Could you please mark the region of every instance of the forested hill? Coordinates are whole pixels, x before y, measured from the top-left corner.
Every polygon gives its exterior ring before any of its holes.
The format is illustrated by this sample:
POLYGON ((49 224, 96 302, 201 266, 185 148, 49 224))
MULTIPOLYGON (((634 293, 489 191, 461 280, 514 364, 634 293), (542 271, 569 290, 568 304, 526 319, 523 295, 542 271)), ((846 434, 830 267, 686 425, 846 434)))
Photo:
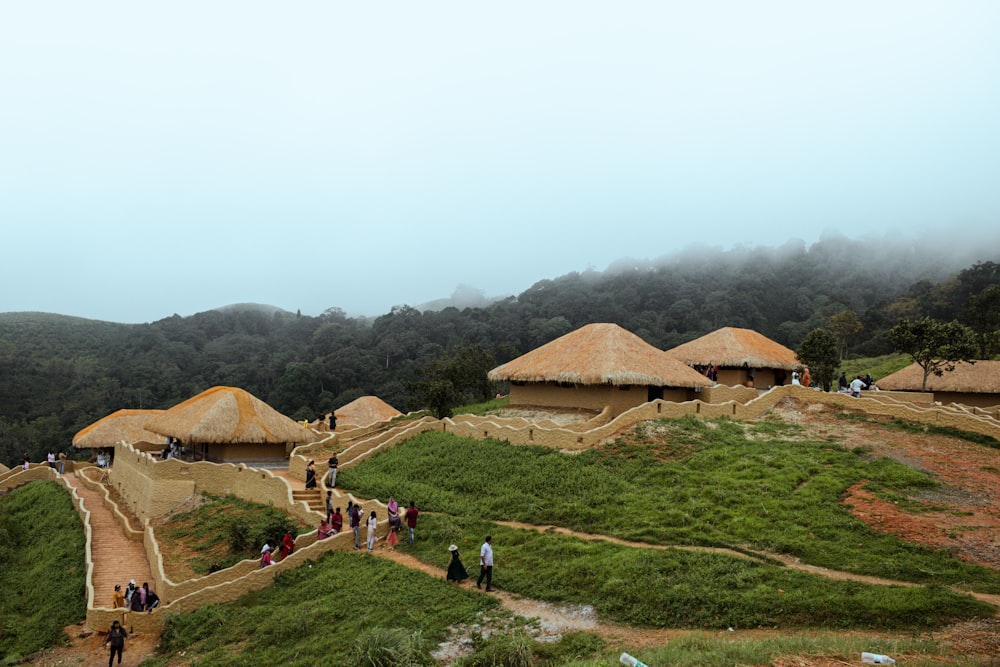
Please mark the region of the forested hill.
MULTIPOLYGON (((932 252, 831 238, 808 247, 796 242, 777 249, 707 250, 654 265, 620 265, 606 272, 586 272, 538 282, 523 293, 485 307, 421 312, 403 305, 378 318, 350 318, 334 307, 316 318, 256 307, 233 307, 139 325, 116 324, 38 313, 0 313, 0 461, 12 465, 26 452, 36 461, 47 448, 64 449, 77 430, 120 408, 167 408, 215 384, 242 387, 294 418, 308 417, 371 393, 404 411, 424 407, 428 378, 446 375, 472 377, 589 322, 615 322, 664 350, 723 326, 751 327, 794 349, 811 329, 827 325, 830 317, 851 310, 865 327, 849 342, 851 354, 875 355, 890 351, 886 331, 901 317, 932 316, 995 329, 990 313, 984 290, 1000 283, 1000 253, 994 250, 961 266, 949 265, 932 252)), ((458 387, 471 401, 491 390, 481 381, 458 387)))

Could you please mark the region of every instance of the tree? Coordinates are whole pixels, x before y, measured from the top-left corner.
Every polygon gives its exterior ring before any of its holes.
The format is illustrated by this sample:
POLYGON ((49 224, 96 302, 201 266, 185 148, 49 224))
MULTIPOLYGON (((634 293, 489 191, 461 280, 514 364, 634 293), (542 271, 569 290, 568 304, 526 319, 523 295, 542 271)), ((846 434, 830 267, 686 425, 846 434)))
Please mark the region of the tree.
POLYGON ((489 400, 494 390, 493 384, 486 377, 488 371, 493 367, 495 360, 487 351, 479 346, 463 344, 457 346, 449 353, 416 370, 422 380, 410 384, 409 389, 421 406, 428 408, 439 418, 449 417, 453 408, 464 400, 489 400))
POLYGON ((846 356, 848 342, 859 332, 864 328, 862 323, 857 314, 852 310, 846 310, 828 318, 827 329, 836 337, 839 344, 839 350, 840 360, 846 356))
POLYGON ((922 391, 926 391, 927 379, 931 373, 940 376, 953 370, 958 362, 963 361, 974 364, 974 358, 979 348, 975 332, 971 329, 955 321, 943 322, 927 317, 916 320, 903 319, 889 331, 890 339, 897 350, 908 354, 923 370, 922 391))
POLYGON ((824 391, 829 391, 840 365, 840 352, 837 338, 830 330, 823 328, 818 328, 811 331, 805 338, 797 350, 796 355, 800 362, 809 367, 811 374, 821 385, 824 391))
POLYGON ((987 287, 979 293, 972 295, 969 299, 969 305, 966 312, 966 319, 976 332, 978 336, 980 348, 980 359, 991 359, 1000 349, 1000 285, 994 284, 987 287))

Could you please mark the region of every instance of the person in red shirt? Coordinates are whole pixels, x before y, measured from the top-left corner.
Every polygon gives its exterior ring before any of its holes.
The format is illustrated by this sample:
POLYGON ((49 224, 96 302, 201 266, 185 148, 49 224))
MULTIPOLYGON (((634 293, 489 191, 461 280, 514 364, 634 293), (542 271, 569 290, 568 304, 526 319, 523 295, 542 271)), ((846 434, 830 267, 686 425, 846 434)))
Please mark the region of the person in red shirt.
POLYGON ((404 519, 408 528, 408 543, 412 546, 414 543, 415 528, 417 521, 419 510, 415 507, 415 503, 411 501, 404 515, 404 519))
POLYGON ((333 529, 335 534, 337 534, 341 532, 343 524, 343 518, 339 507, 336 507, 334 512, 331 517, 331 525, 333 529))
POLYGON ((295 541, 290 531, 286 531, 286 533, 282 539, 281 544, 281 553, 283 559, 292 554, 294 550, 295 541))

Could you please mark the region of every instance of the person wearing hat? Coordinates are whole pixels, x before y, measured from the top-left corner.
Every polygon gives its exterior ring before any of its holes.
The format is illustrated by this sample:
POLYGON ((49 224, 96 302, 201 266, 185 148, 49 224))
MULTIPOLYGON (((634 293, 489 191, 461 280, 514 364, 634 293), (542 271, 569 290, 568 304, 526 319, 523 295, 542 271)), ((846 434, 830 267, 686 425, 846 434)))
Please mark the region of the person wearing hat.
POLYGON ((468 574, 461 560, 457 545, 453 544, 448 547, 451 554, 451 559, 447 569, 446 581, 451 581, 460 582, 468 578, 468 574))
POLYGON ((131 579, 125 591, 124 597, 126 609, 131 609, 131 603, 133 595, 136 593, 137 589, 136 581, 133 579, 131 579))
POLYGON ((129 636, 118 620, 114 620, 108 632, 104 645, 106 648, 110 643, 109 667, 112 665, 116 652, 118 657, 118 664, 121 665, 122 655, 125 639, 129 636))

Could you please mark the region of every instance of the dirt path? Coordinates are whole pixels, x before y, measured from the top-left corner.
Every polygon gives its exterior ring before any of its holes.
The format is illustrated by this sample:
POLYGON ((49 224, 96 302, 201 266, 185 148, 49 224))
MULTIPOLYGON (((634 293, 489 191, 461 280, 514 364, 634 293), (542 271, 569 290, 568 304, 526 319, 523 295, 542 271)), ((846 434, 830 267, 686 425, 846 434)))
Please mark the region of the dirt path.
MULTIPOLYGON (((590 541, 600 540, 634 548, 651 549, 655 550, 672 549, 718 554, 750 560, 769 559, 778 561, 789 568, 836 580, 857 582, 871 585, 894 586, 918 586, 919 584, 845 572, 803 563, 796 557, 772 552, 751 550, 751 554, 724 548, 683 545, 658 545, 631 541, 604 535, 583 533, 556 526, 542 526, 510 521, 496 523, 506 526, 545 533, 550 532, 590 541)), ((1000 595, 995 595, 965 591, 957 591, 994 605, 1000 607, 1000 595)))

